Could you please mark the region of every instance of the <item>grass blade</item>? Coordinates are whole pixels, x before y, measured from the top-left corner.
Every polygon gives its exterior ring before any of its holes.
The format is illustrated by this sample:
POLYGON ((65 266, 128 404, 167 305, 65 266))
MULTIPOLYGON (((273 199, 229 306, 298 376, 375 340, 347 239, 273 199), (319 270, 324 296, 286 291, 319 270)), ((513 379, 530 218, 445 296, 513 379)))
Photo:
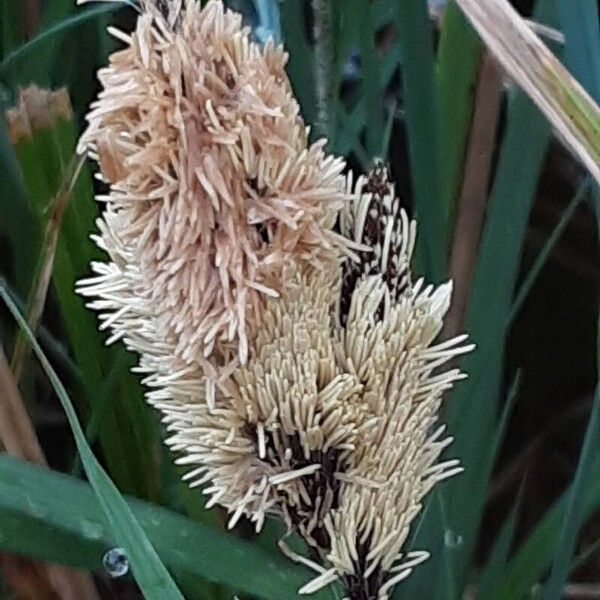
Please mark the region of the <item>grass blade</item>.
MULTIPOLYGON (((51 201, 50 210, 45 229, 34 280, 28 298, 26 316, 27 323, 33 331, 37 331, 41 320, 52 276, 58 241, 64 214, 68 205, 83 164, 83 157, 78 160, 73 159, 72 163, 65 174, 66 178, 57 194, 51 201)), ((11 367, 16 379, 17 383, 20 381, 28 355, 26 343, 22 335, 18 334, 11 361, 11 367)))
POLYGON ((0 51, 4 57, 10 50, 18 44, 23 35, 21 20, 21 8, 18 2, 3 2, 0 8, 0 51))
POLYGON ((565 230, 578 207, 589 191, 591 186, 591 179, 586 179, 579 187, 574 197, 562 214, 560 219, 540 251, 520 286, 513 302, 509 318, 509 325, 515 319, 528 295, 556 244, 565 230))
MULTIPOLYGON (((20 394, 16 379, 10 369, 3 349, 0 343, 0 439, 5 449, 14 456, 46 466, 46 459, 20 394)), ((52 595, 56 594, 60 597, 76 597, 87 600, 99 600, 97 593, 92 580, 87 574, 70 570, 54 564, 40 564, 37 569, 33 564, 26 563, 21 568, 25 569, 24 577, 27 578, 34 570, 39 570, 40 583, 52 595)), ((15 589, 18 595, 20 590, 15 589)), ((27 593, 24 589, 20 592, 27 593)))
POLYGON ((315 72, 317 115, 315 126, 316 134, 320 137, 329 137, 331 120, 330 116, 331 108, 331 73, 333 64, 332 43, 332 11, 329 0, 311 0, 313 11, 313 34, 315 50, 315 72))
POLYGON ((45 465, 46 460, 32 423, 18 388, 16 380, 10 369, 3 347, 0 343, 0 438, 4 450, 23 459, 45 465))
POLYGON ((586 563, 589 559, 596 555, 600 550, 600 537, 592 543, 587 546, 576 556, 572 562, 571 566, 572 570, 574 570, 586 563))
POLYGON ((303 0, 286 0, 281 10, 281 26, 286 49, 289 53, 289 61, 286 69, 292 83, 294 94, 300 105, 302 114, 306 123, 314 123, 317 115, 317 109, 314 78, 315 70, 314 64, 315 60, 313 50, 307 38, 307 26, 303 0))
POLYGON ((131 563, 133 575, 147 599, 184 599, 133 513, 91 451, 70 400, 60 380, 47 359, 29 327, 5 289, 4 285, 0 282, 0 294, 21 329, 25 334, 60 400, 69 421, 83 466, 107 521, 112 529, 116 540, 125 550, 131 563))
POLYGON ((443 334, 443 338, 450 338, 462 331, 479 244, 485 219, 493 170, 494 151, 497 144, 497 136, 503 97, 502 74, 495 60, 488 52, 484 51, 480 63, 473 107, 473 116, 465 152, 458 198, 456 204, 454 195, 449 196, 447 201, 455 206, 453 223, 454 227, 449 263, 449 276, 453 281, 453 295, 450 308, 445 318, 443 334))
POLYGON ((571 561, 575 547, 578 533, 584 521, 584 509, 592 484, 598 481, 598 470, 593 470, 600 446, 600 384, 598 384, 575 475, 568 493, 567 505, 559 535, 556 542, 556 549, 549 579, 545 587, 543 597, 548 600, 559 600, 570 570, 571 561))
POLYGON ((10 243, 14 285, 21 296, 25 297, 30 287, 36 264, 36 255, 30 250, 39 246, 41 237, 41 233, 30 212, 27 205, 24 188, 15 155, 9 141, 5 120, 0 117, 0 179, 2 183, 2 192, 0 196, 0 212, 3 216, 0 220, 0 230, 10 243), (20 234, 26 231, 28 236, 20 234))
MULTIPOLYGON (((519 269, 522 244, 539 173, 550 136, 548 125, 532 104, 523 96, 517 96, 509 110, 508 125, 501 151, 473 282, 466 322, 466 329, 478 345, 478 351, 464 361, 463 368, 471 377, 456 390, 448 406, 449 431, 456 437, 452 449, 453 455, 460 456, 466 472, 445 486, 450 498, 449 509, 450 521, 463 540, 463 546, 453 553, 456 560, 455 569, 460 573, 459 578, 464 584, 485 502, 487 481, 493 465, 491 453, 481 453, 494 435, 502 377, 503 353, 507 321, 512 301, 512 293, 519 269)), ((436 536, 435 530, 429 530, 429 536, 436 536)))
POLYGON ((496 428, 490 452, 491 455, 489 460, 493 464, 496 460, 502 444, 515 403, 521 387, 522 371, 519 369, 516 373, 507 393, 506 398, 500 419, 496 428))
MULTIPOLYGON (((0 455, 0 549, 33 556, 87 569, 101 569, 103 552, 119 543, 118 539, 108 528, 90 485, 73 477, 38 468, 5 455, 0 455)), ((172 511, 137 499, 127 498, 127 503, 162 559, 174 573, 193 579, 203 578, 211 581, 230 584, 235 590, 265 600, 293 599, 297 597, 296 590, 311 578, 311 572, 288 561, 280 555, 267 552, 253 544, 182 516, 172 511)), ((311 600, 330 600, 329 594, 323 592, 311 596, 311 600)))
MULTIPOLYGON (((529 597, 532 588, 540 579, 550 564, 554 554, 561 525, 565 515, 569 493, 565 493, 546 513, 538 523, 533 531, 511 559, 498 583, 490 592, 486 600, 503 600, 529 597)), ((589 492, 584 498, 582 517, 586 518, 600 507, 600 480, 596 479, 589 488, 589 492)), ((600 467, 596 458, 596 470, 600 467)))
POLYGON ((437 61, 437 85, 439 94, 441 129, 440 137, 444 148, 444 158, 441 162, 441 192, 444 197, 443 205, 448 205, 450 212, 458 196, 473 112, 474 95, 481 53, 481 44, 477 35, 455 3, 451 1, 445 9, 440 37, 437 61))
POLYGON ((489 597, 489 593, 495 583, 501 576, 509 555, 510 548, 513 542, 516 527, 521 504, 522 496, 524 487, 522 485, 512 508, 506 518, 495 542, 484 570, 477 593, 476 600, 485 600, 489 597))
MULTIPOLYGON (((478 347, 477 351, 463 361, 463 369, 471 376, 454 393, 448 404, 447 418, 449 431, 455 438, 451 453, 460 457, 465 470, 462 475, 447 483, 444 491, 448 496, 449 520, 454 530, 463 540, 462 546, 452 553, 457 579, 465 585, 485 500, 487 483, 493 464, 492 452, 482 452, 493 438, 496 427, 503 372, 503 350, 514 289, 521 261, 521 249, 539 176, 551 135, 550 128, 543 116, 524 94, 519 92, 512 98, 507 111, 506 126, 488 206, 487 215, 473 280, 465 327, 478 347)), ((435 531, 436 520, 434 516, 430 524, 423 528, 423 547, 433 547, 440 534, 435 531)), ((420 578, 421 587, 414 597, 425 596, 433 576, 431 571, 420 578)), ((537 10, 537 17, 547 17, 552 5, 550 0, 543 0, 537 10)))
POLYGON ((350 11, 354 8, 355 20, 360 17, 361 21, 357 25, 359 34, 361 69, 362 73, 361 94, 368 109, 365 116, 365 142, 366 150, 370 160, 378 156, 381 148, 385 127, 383 116, 383 109, 381 82, 381 76, 379 64, 381 60, 378 54, 375 37, 376 31, 371 5, 366 5, 361 11, 360 7, 350 7, 350 11))
POLYGON ((435 83, 435 70, 433 41, 426 0, 398 0, 396 24, 402 49, 402 70, 404 85, 404 106, 409 144, 409 153, 414 200, 418 219, 423 233, 417 240, 417 258, 425 267, 430 280, 437 283, 445 277, 448 233, 448 207, 442 204, 440 176, 439 109, 435 83))

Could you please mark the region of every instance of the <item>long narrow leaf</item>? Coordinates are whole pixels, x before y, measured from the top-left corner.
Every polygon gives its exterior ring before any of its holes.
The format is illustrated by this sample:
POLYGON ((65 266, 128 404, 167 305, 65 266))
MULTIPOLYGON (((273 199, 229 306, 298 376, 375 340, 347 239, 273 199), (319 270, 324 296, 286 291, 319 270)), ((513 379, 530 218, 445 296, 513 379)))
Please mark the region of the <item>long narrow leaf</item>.
POLYGON ((501 448, 508 425, 521 385, 522 371, 518 370, 515 375, 513 380, 508 390, 502 413, 494 434, 493 443, 490 452, 490 463, 495 463, 501 448))
POLYGON ((477 355, 465 360, 464 368, 472 377, 459 388, 449 405, 450 430, 455 436, 454 453, 460 456, 465 468, 464 475, 447 485, 452 496, 452 518, 454 526, 466 542, 460 552, 461 572, 465 576, 484 504, 486 484, 492 465, 490 456, 481 452, 493 435, 498 407, 498 391, 501 387, 502 371, 502 355, 512 294, 519 267, 523 240, 539 172, 550 135, 549 128, 537 111, 524 97, 518 97, 512 108, 509 127, 503 145, 474 279, 468 312, 466 327, 479 347, 477 355), (483 374, 485 379, 478 386, 477 381, 483 374))
MULTIPOLYGON (((532 588, 544 574, 552 560, 560 530, 561 523, 564 517, 568 500, 568 494, 564 494, 547 512, 509 562, 498 583, 490 592, 486 600, 503 600, 529 597, 532 588)), ((600 479, 597 479, 589 489, 589 493, 585 496, 582 516, 587 517, 600 507, 600 479)), ((596 460, 596 468, 600 467, 600 462, 596 460)))
POLYGON ((99 503, 119 545, 124 548, 131 563, 133 574, 147 599, 184 599, 133 513, 91 451, 67 393, 24 319, 1 283, 0 295, 31 344, 35 353, 61 402, 70 424, 85 472, 93 488, 99 503))
MULTIPOLYGON (((449 518, 452 529, 462 540, 462 545, 452 552, 458 579, 464 586, 467 575, 485 502, 487 482, 493 465, 493 455, 482 451, 493 437, 496 426, 503 372, 503 351, 513 292, 521 261, 521 250, 537 183, 550 138, 550 127, 544 118, 524 94, 518 93, 512 99, 507 112, 507 123, 499 156, 469 302, 465 327, 479 347, 478 351, 464 360, 463 367, 470 377, 463 385, 459 386, 448 403, 449 430, 455 437, 452 454, 461 457, 465 472, 448 483, 445 489, 449 499, 449 518)), ((430 526, 424 527, 422 545, 432 548, 439 535, 435 530, 436 520, 433 516, 430 526)), ((543 0, 538 7, 537 18, 549 16, 552 4, 550 0, 543 0)), ((432 577, 431 571, 421 579, 420 594, 426 591, 427 576, 432 577)))
POLYGON ((8 138, 5 121, 0 117, 0 179, 2 183, 2 193, 0 193, 0 231, 10 241, 12 264, 15 287, 21 295, 26 296, 35 270, 36 258, 35 254, 31 252, 31 248, 37 248, 41 242, 41 232, 28 209, 22 182, 20 176, 18 165, 8 138), (21 235, 26 231, 27 235, 21 235))
MULTIPOLYGON (((5 455, 0 455, 0 548, 5 551, 19 553, 87 569, 101 569, 103 552, 119 543, 118 537, 110 531, 90 485, 72 477, 36 467, 5 455)), ((297 597, 296 590, 310 579, 311 573, 306 569, 296 565, 279 555, 267 552, 253 544, 182 516, 172 511, 137 499, 126 498, 128 505, 163 561, 173 572, 192 580, 204 579, 228 584, 236 590, 266 600, 288 600, 297 597)), ((311 600, 330 600, 329 594, 324 592, 311 596, 311 600)))
MULTIPOLYGON (((52 267, 52 279, 56 299, 62 315, 72 354, 82 375, 81 385, 77 389, 77 403, 93 413, 100 398, 98 392, 116 360, 116 348, 106 348, 98 331, 95 316, 85 308, 84 300, 73 292, 77 279, 88 272, 90 262, 98 258, 98 251, 88 238, 99 209, 94 201, 90 175, 85 167, 76 181, 62 220, 58 237, 53 264, 48 264, 46 249, 31 245, 27 252, 42 256, 42 263, 52 267)), ((68 166, 73 160, 77 136, 76 124, 66 91, 47 92, 34 86, 22 91, 18 106, 7 112, 13 124, 40 123, 29 128, 13 126, 13 143, 25 184, 27 199, 38 226, 46 231, 51 223, 48 207, 56 203, 55 198, 70 178, 68 166)), ((108 470, 120 489, 151 499, 159 498, 155 465, 156 429, 149 409, 145 406, 139 382, 129 373, 119 379, 117 392, 110 396, 109 408, 98 423, 99 441, 108 470)))
POLYGON ((557 224, 551 233, 523 280, 519 288, 512 306, 509 321, 511 323, 517 315, 548 259, 557 242, 565 230, 578 207, 585 197, 590 188, 590 181, 588 178, 578 189, 574 197, 562 214, 557 224))
POLYGON ((477 35, 455 3, 453 2, 446 7, 440 37, 437 64, 437 82, 440 106, 441 136, 444 150, 441 165, 441 192, 444 198, 443 202, 450 213, 458 195, 473 111, 474 93, 481 53, 481 44, 477 35))
POLYGON ((289 61, 287 67, 287 71, 290 78, 295 95, 300 105, 303 116, 307 123, 315 123, 317 111, 314 75, 314 54, 307 38, 307 26, 303 0, 286 0, 281 13, 281 26, 286 49, 289 53, 289 61))
POLYGON ((502 526, 494 544, 481 578, 477 594, 476 600, 485 600, 489 597, 489 593, 496 581, 500 578, 508 557, 511 545, 513 541, 522 498, 523 487, 522 485, 519 493, 513 505, 502 526))
POLYGON ((570 570, 570 566, 579 531, 584 521, 584 511, 587 497, 593 484, 597 483, 600 473, 599 469, 594 469, 597 463, 598 451, 600 447, 600 384, 598 384, 574 479, 568 493, 567 507, 556 545, 556 550, 549 579, 544 590, 544 599, 549 600, 559 600, 570 570))
POLYGON ((383 105, 382 100, 384 91, 381 87, 380 58, 377 53, 375 36, 376 32, 371 6, 361 7, 351 6, 350 10, 354 9, 355 17, 362 18, 359 26, 360 52, 362 76, 361 89, 363 98, 368 108, 365 121, 365 131, 366 149, 370 159, 377 156, 380 150, 384 133, 383 105))
POLYGON ((439 110, 435 81, 435 69, 433 41, 426 0, 399 0, 397 7, 397 25, 402 51, 402 69, 404 85, 404 106, 408 134, 411 174, 416 210, 423 234, 417 241, 417 257, 425 265, 430 279, 438 282, 445 276, 448 233, 448 207, 442 204, 440 177, 439 110))

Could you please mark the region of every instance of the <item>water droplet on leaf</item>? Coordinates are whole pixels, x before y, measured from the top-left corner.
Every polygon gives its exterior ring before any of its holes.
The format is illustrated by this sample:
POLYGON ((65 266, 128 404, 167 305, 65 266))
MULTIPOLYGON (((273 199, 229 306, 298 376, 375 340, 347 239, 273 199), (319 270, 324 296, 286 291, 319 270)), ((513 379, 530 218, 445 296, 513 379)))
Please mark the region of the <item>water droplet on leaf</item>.
POLYGON ((110 576, 114 578, 122 577, 128 573, 129 569, 129 560, 123 548, 116 547, 108 550, 104 555, 102 560, 104 567, 110 576))

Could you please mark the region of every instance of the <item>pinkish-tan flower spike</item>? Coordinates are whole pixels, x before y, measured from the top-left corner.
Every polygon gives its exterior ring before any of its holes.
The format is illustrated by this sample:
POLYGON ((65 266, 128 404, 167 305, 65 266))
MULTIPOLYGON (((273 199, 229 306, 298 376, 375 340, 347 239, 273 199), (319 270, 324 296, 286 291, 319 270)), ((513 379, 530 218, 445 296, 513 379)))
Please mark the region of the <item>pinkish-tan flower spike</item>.
POLYGON ((132 348, 143 353, 157 344, 164 346, 185 366, 200 363, 210 376, 236 358, 247 361, 247 323, 259 320, 264 297, 275 297, 281 292, 283 267, 291 262, 321 271, 323 264, 338 261, 347 244, 332 229, 344 197, 343 161, 323 153, 324 140, 309 146, 306 130, 284 69, 288 55, 269 42, 263 48, 251 41, 239 15, 224 8, 220 0, 210 0, 203 9, 196 0, 167 3, 144 2, 134 33, 110 30, 125 46, 110 57, 110 64, 98 72, 103 89, 88 116, 89 125, 80 142, 80 149, 99 162, 100 176, 110 187, 108 193, 97 198, 107 204, 99 223, 99 244, 108 254, 112 263, 93 265, 98 277, 81 284, 81 293, 98 299, 91 303, 115 337, 124 337, 132 348))

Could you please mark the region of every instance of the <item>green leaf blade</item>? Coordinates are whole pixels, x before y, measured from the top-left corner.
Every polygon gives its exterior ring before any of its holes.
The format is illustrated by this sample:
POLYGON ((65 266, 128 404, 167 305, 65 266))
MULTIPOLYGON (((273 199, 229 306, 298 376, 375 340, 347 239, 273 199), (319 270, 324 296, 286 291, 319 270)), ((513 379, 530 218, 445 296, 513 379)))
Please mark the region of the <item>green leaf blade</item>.
POLYGON ((63 385, 47 359, 29 327, 3 286, 0 286, 0 293, 13 316, 26 336, 60 400, 72 430, 85 472, 93 488, 98 501, 118 543, 124 548, 130 561, 133 573, 140 588, 149 600, 162 598, 175 600, 184 598, 140 525, 118 490, 92 453, 71 402, 63 385))
MULTIPOLYGON (((75 478, 37 467, 5 455, 0 455, 0 548, 42 559, 94 570, 102 568, 102 557, 105 551, 119 543, 118 537, 109 529, 90 485, 75 478), (13 535, 20 530, 21 535, 13 535)), ((267 552, 254 544, 185 517, 170 510, 136 499, 126 498, 128 505, 163 561, 177 575, 197 581, 201 578, 210 581, 227 584, 236 590, 266 600, 277 600, 297 598, 296 591, 313 576, 307 569, 295 565, 280 555, 267 552)), ((329 594, 325 591, 311 596, 315 600, 330 600, 329 594)))

